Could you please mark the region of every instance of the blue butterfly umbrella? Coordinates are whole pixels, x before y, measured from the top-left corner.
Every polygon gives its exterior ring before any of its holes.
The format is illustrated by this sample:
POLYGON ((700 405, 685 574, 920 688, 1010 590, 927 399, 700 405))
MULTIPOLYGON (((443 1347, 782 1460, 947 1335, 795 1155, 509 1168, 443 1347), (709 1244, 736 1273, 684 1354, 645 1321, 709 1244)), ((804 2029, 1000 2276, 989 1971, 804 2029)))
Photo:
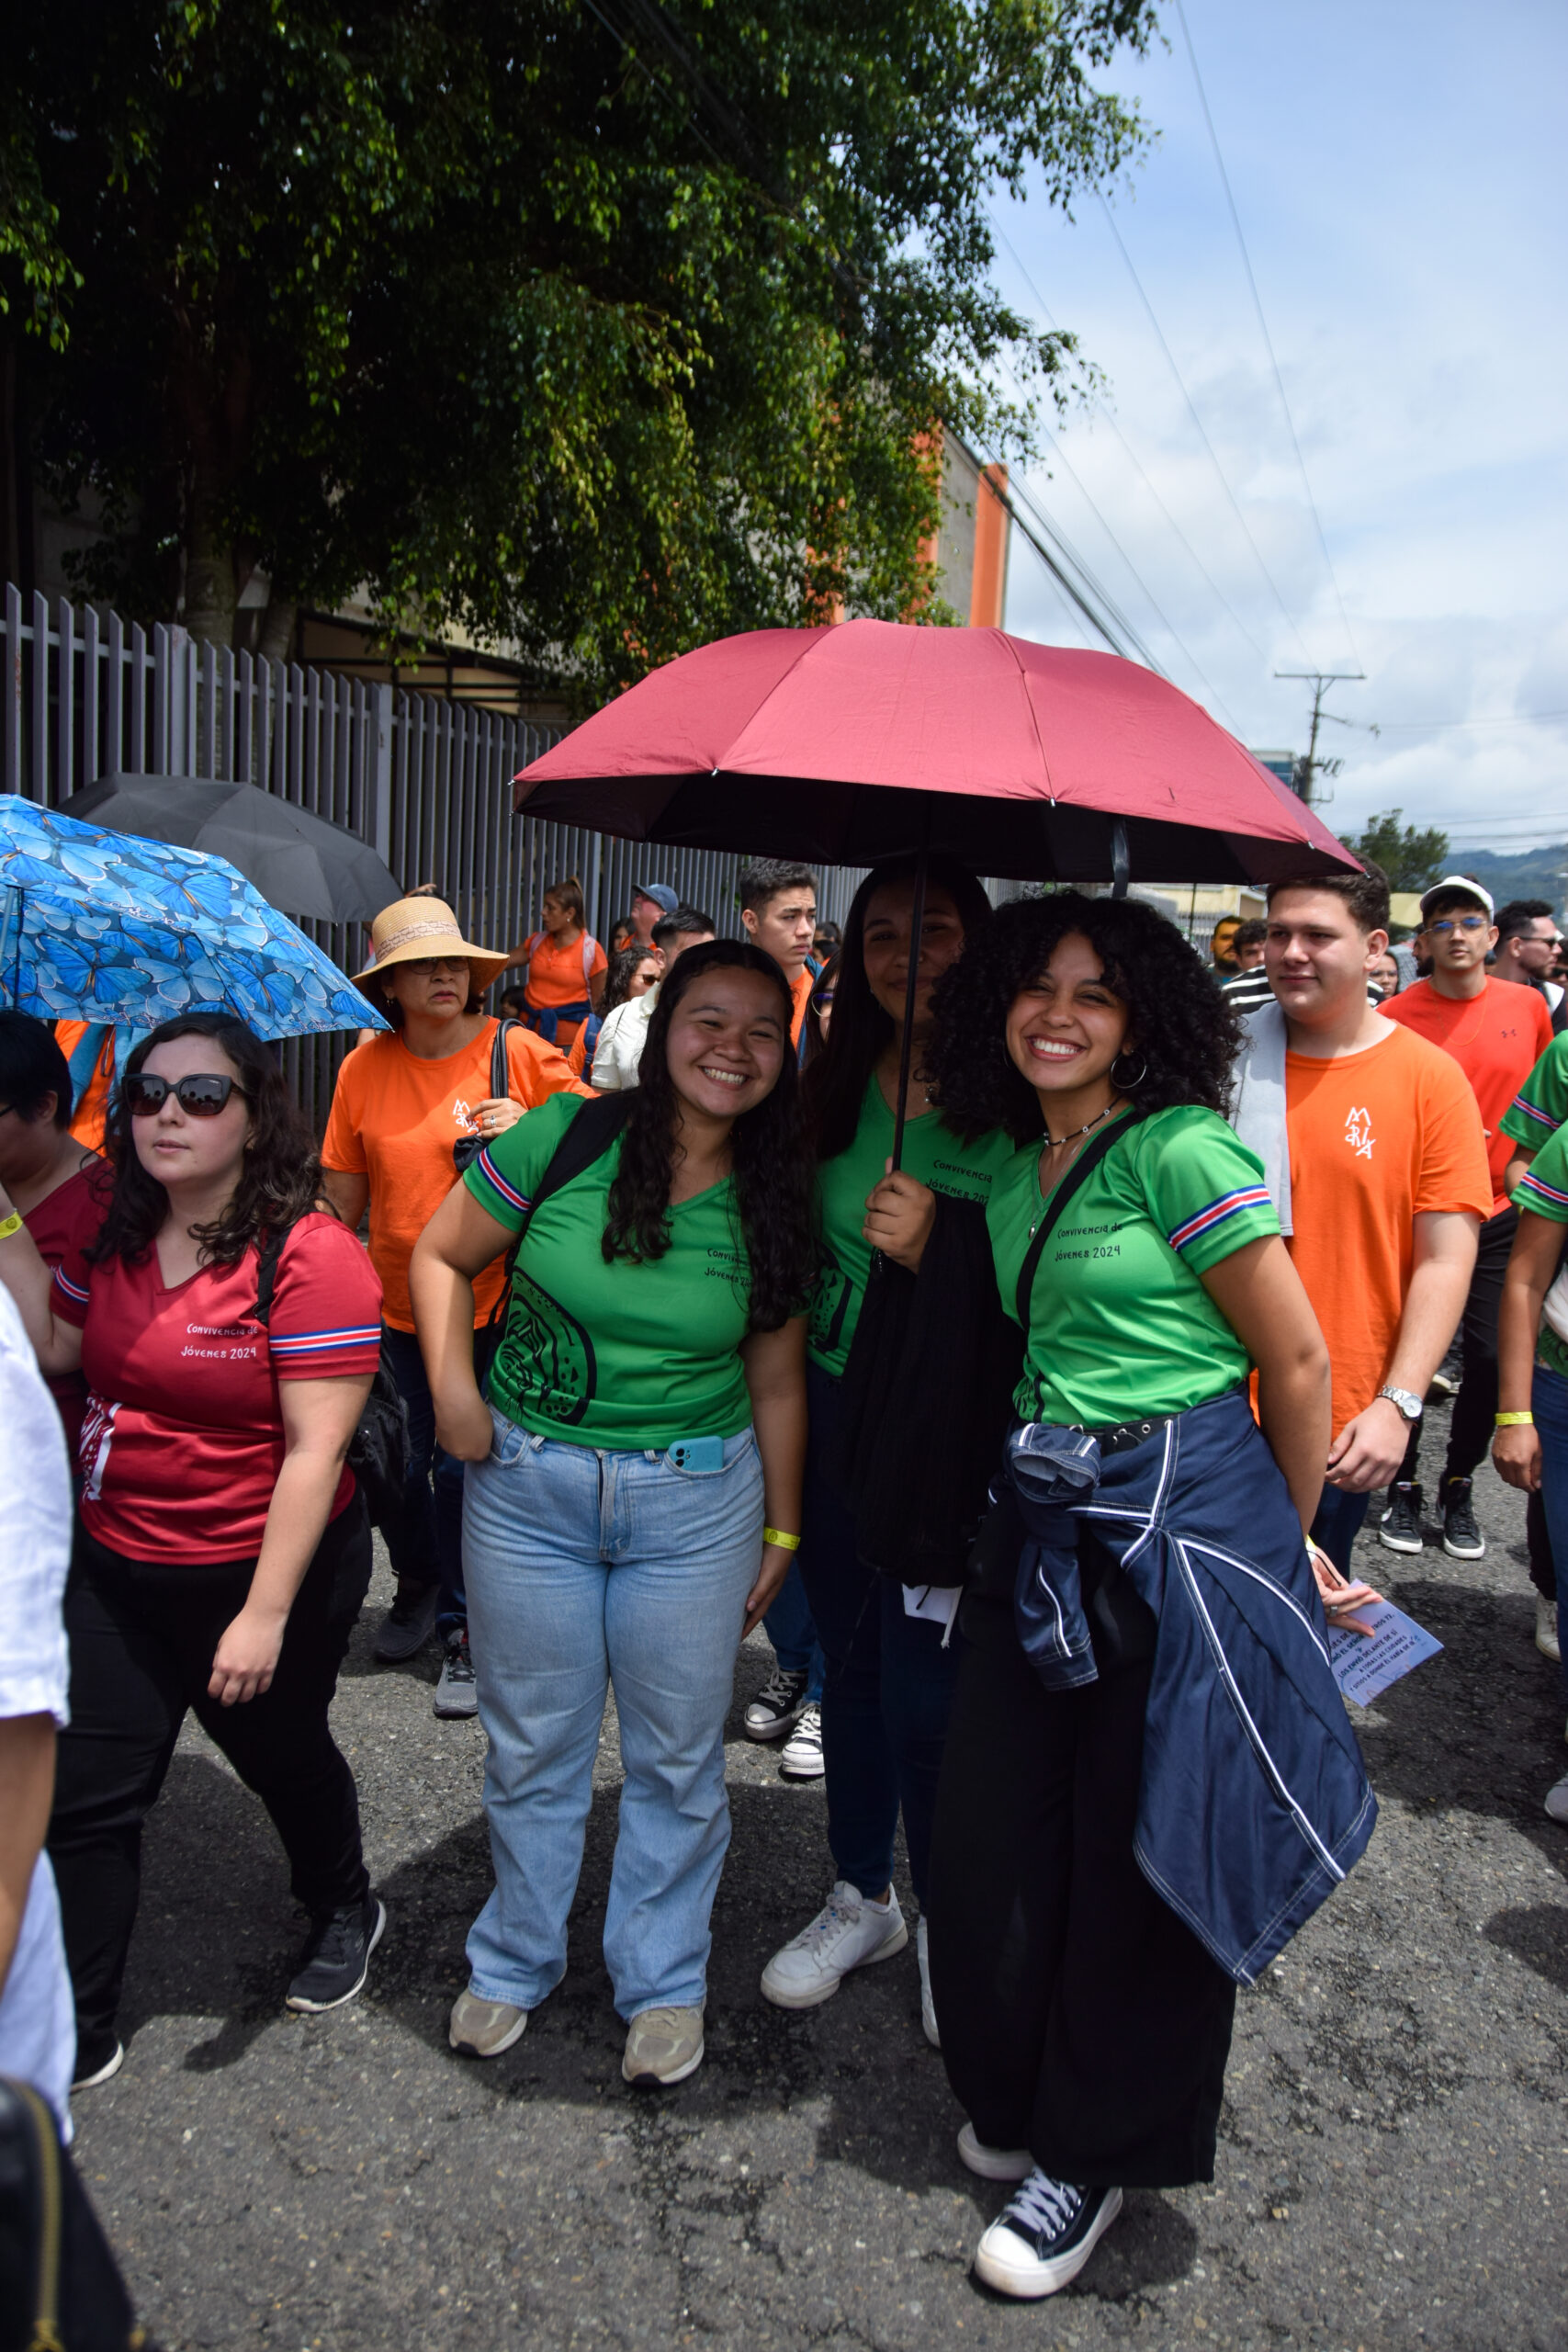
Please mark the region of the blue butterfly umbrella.
POLYGON ((334 964, 223 859, 87 825, 13 795, 0 795, 0 1004, 47 1020, 62 1017, 146 1028, 193 1011, 231 1012, 265 1040, 388 1024, 334 964))

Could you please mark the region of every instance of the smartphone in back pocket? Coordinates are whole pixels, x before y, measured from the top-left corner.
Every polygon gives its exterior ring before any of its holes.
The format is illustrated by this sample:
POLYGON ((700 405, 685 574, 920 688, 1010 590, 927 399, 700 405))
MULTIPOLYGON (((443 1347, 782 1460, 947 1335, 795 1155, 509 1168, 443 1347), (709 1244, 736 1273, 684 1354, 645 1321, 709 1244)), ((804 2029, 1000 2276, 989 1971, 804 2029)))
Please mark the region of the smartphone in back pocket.
POLYGON ((675 1442, 667 1450, 669 1461, 678 1469, 696 1474, 708 1474, 723 1469, 725 1440, 716 1435, 675 1442))

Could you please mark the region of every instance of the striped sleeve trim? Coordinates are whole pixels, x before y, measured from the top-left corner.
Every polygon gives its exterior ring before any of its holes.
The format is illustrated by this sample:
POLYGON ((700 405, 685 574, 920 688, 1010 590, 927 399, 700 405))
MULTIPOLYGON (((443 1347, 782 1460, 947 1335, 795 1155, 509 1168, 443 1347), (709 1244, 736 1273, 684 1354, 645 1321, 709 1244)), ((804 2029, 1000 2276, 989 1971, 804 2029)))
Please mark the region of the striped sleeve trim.
POLYGON ((66 1276, 62 1266, 56 1266, 53 1280, 66 1298, 79 1306, 86 1306, 90 1295, 87 1286, 75 1284, 66 1276))
POLYGON ((1515 1204, 1527 1204, 1531 1197, 1543 1204, 1547 1214, 1557 1219, 1568 1218, 1568 1189, 1550 1184, 1532 1170, 1521 1176, 1516 1189, 1515 1204))
POLYGON ((342 1327, 310 1332, 269 1335, 271 1351, 275 1357, 288 1359, 309 1353, 342 1353, 374 1346, 378 1350, 381 1337, 380 1325, 363 1327, 342 1327))
POLYGON ((1218 1226, 1251 1209, 1271 1207, 1271 1201, 1267 1186, 1256 1185, 1236 1190, 1221 1196, 1171 1232, 1168 1238, 1171 1248, 1180 1250, 1218 1226))
POLYGON ((1554 1132, 1561 1122, 1531 1102, 1524 1093, 1520 1091, 1511 1107, 1514 1113, 1538 1124, 1549 1132, 1554 1132))
POLYGON ((502 1201, 520 1216, 526 1216, 531 1205, 529 1198, 523 1193, 498 1170, 487 1148, 482 1148, 474 1164, 502 1201))

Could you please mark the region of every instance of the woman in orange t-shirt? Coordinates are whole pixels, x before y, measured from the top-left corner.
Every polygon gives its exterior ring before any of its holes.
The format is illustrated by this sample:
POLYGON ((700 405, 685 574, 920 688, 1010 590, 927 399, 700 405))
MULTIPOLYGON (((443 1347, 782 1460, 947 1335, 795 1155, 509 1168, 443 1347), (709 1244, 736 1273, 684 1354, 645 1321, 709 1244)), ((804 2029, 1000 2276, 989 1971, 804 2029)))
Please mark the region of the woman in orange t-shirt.
MULTIPOLYGON (((372 924, 373 964, 355 978, 394 1025, 355 1047, 340 1069, 322 1147, 323 1186, 335 1210, 353 1231, 368 1206, 370 1257, 383 1286, 383 1350, 409 1410, 411 1461, 404 1511, 384 1531, 398 1581, 395 1600, 377 1637, 376 1655, 388 1662, 412 1657, 438 1625, 447 1650, 436 1697, 437 1714, 470 1714, 476 1711, 461 1577, 462 1466, 435 1445, 434 1413, 408 1295, 408 1260, 424 1226, 458 1179, 455 1151, 470 1153, 555 1092, 583 1091, 557 1048, 518 1025, 508 1033, 506 1090, 493 1090, 491 1070, 499 1023, 483 1011, 481 994, 510 959, 466 942, 451 909, 435 898, 395 901, 372 924)), ((505 1284, 500 1261, 475 1285, 476 1359, 485 1366, 501 1326, 488 1329, 505 1284)))
POLYGON ((587 933, 583 896, 577 877, 570 876, 546 892, 542 907, 542 927, 513 949, 510 961, 526 966, 525 991, 528 1026, 569 1054, 583 1023, 601 1007, 609 962, 602 945, 587 933))

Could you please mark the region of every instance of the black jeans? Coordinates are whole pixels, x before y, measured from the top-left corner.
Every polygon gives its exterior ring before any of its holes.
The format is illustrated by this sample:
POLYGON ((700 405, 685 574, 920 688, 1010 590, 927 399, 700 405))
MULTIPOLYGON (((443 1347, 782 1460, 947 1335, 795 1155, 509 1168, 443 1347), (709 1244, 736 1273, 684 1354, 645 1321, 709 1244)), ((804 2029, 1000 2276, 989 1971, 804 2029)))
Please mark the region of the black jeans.
POLYGON ((963 1607, 960 1675, 941 1781, 932 1851, 930 1928, 932 1987, 949 2082, 984 2144, 1029 2150, 1052 2177, 1088 2186, 1174 2187, 1212 2178, 1235 1985, 1143 1876, 1133 1853, 1151 1659, 1124 1663, 1075 1691, 1048 1692, 1021 1650, 1010 1602, 970 1597, 963 1607))
MULTIPOLYGON (((1510 1205, 1481 1224, 1477 1256, 1461 1322, 1463 1365, 1461 1385, 1453 1403, 1444 1478, 1470 1476, 1487 1453, 1492 1440, 1498 1389, 1497 1351, 1499 1313, 1503 1279, 1517 1225, 1517 1212, 1510 1205)), ((1405 1458, 1398 1476, 1403 1482, 1415 1479, 1423 1423, 1419 1417, 1411 1426, 1405 1458)))
POLYGON ((59 1889, 65 1944, 77 2007, 79 2068, 88 2072, 112 2053, 123 1973, 138 1907, 141 1827, 160 1792, 187 1708, 268 1810, 288 1857, 293 1894, 315 1917, 362 1899, 367 1892, 355 1781, 327 1724, 338 1670, 372 1574, 370 1534, 363 1503, 356 1495, 325 1532, 292 1607, 272 1686, 253 1701, 225 1708, 206 1695, 216 1644, 246 1599, 255 1561, 208 1565, 142 1563, 107 1550, 77 1523, 64 1614, 70 1650, 70 1725, 59 1737, 54 1803, 47 1844, 59 1889))
MULTIPOLYGON (((392 1567, 400 1582, 421 1588, 439 1585, 438 1628, 445 1636, 466 1623, 461 1544, 464 1464, 437 1445, 434 1405, 417 1335, 383 1326, 383 1340, 396 1384, 408 1409, 410 1443, 409 1472, 400 1522, 383 1527, 392 1567)), ((501 1334, 501 1322, 474 1331, 475 1373, 482 1391, 501 1334)))

